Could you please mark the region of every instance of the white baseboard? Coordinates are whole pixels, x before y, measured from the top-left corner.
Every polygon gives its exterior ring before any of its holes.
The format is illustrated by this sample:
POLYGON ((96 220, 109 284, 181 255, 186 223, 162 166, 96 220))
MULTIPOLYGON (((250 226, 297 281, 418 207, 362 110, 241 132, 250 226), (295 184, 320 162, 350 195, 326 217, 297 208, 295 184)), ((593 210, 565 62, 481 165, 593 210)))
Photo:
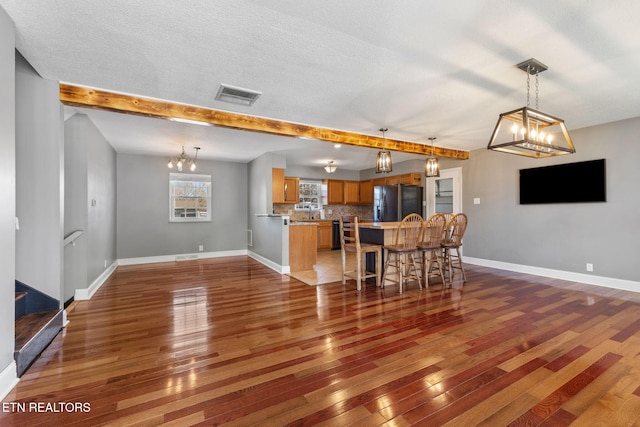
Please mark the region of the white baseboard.
POLYGON ((89 300, 98 289, 102 286, 115 270, 118 265, 118 261, 116 260, 109 266, 94 281, 88 288, 80 289, 75 290, 74 300, 89 300))
POLYGON ((259 262, 277 272, 281 274, 290 274, 290 266, 282 266, 252 251, 248 251, 248 256, 253 259, 259 262))
POLYGON ((241 250, 222 251, 214 252, 202 252, 183 254, 165 255, 161 256, 143 257, 119 259, 118 261, 118 265, 135 265, 152 263, 171 262, 189 260, 225 257, 247 255, 247 249, 243 249, 241 250))
POLYGON ((476 258, 465 256, 463 259, 464 263, 517 272, 570 281, 594 285, 616 289, 636 292, 640 292, 640 282, 633 281, 573 272, 509 263, 498 261, 476 258))
POLYGON ((16 385, 19 381, 19 378, 17 376, 17 369, 15 361, 11 361, 11 363, 4 369, 0 373, 0 400, 3 400, 16 385))
POLYGON ((89 300, 95 293, 107 280, 119 265, 135 265, 153 263, 170 262, 199 259, 247 255, 247 250, 242 250, 211 252, 203 252, 188 254, 181 254, 160 256, 119 259, 113 262, 88 288, 75 290, 74 300, 89 300))

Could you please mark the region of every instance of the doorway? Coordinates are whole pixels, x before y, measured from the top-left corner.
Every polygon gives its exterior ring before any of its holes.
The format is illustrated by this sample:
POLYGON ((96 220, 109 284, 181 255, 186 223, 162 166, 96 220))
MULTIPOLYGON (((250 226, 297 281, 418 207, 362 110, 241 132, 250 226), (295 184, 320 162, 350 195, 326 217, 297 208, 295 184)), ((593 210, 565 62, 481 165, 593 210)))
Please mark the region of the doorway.
POLYGON ((458 213, 462 212, 462 167, 440 170, 440 177, 430 178, 426 178, 426 200, 427 204, 426 209, 427 218, 435 213, 458 213))

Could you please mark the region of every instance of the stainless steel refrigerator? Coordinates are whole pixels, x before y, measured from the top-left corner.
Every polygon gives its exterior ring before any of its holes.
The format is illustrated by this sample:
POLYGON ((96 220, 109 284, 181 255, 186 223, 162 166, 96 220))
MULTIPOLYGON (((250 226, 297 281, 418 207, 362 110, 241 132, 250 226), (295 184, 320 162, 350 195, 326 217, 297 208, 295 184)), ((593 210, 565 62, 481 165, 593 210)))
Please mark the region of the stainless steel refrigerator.
POLYGON ((379 222, 390 221, 388 222, 401 221, 407 214, 416 213, 423 216, 423 187, 400 185, 396 185, 374 186, 374 221, 379 222))

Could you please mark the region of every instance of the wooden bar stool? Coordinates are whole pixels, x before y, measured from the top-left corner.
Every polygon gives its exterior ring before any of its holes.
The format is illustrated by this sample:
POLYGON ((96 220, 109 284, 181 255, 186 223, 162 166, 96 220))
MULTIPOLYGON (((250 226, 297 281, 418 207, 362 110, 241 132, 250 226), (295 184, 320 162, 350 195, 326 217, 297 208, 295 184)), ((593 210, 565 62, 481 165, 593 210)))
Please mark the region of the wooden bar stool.
POLYGON ((442 240, 445 241, 449 240, 451 236, 452 225, 452 221, 454 217, 455 214, 446 212, 448 213, 439 213, 439 215, 442 215, 445 219, 445 227, 444 225, 442 240))
POLYGON ((445 240, 441 243, 444 253, 444 259, 445 265, 448 270, 449 278, 449 282, 451 283, 453 279, 454 270, 461 270, 463 277, 463 281, 466 281, 466 275, 462 264, 460 250, 462 245, 462 241, 467 225, 468 220, 466 215, 463 213, 459 213, 453 216, 451 223, 451 233, 449 239, 445 240))
POLYGON ((386 260, 382 280, 383 287, 389 268, 395 268, 398 276, 399 292, 402 293, 404 281, 411 278, 411 268, 413 268, 414 275, 420 288, 422 287, 420 278, 416 264, 415 255, 417 251, 417 245, 420 235, 423 221, 421 216, 417 214, 411 214, 406 216, 398 226, 394 245, 386 245, 383 247, 387 252, 386 260), (409 276, 405 278, 405 268, 409 276))
POLYGON ((446 222, 445 216, 441 214, 434 214, 425 221, 422 232, 422 236, 418 245, 418 249, 422 254, 422 278, 427 288, 429 281, 429 276, 434 275, 439 275, 443 284, 446 285, 445 276, 443 273, 442 263, 440 257, 442 238, 446 222), (436 266, 431 265, 435 260, 436 266))
POLYGON ((381 282, 382 246, 369 243, 361 243, 359 233, 358 216, 342 216, 340 220, 341 255, 342 261, 342 284, 345 285, 347 276, 348 277, 356 280, 357 290, 361 291, 361 281, 364 279, 374 277, 376 278, 376 286, 379 287, 381 282), (366 271, 365 257, 367 253, 375 253, 376 263, 375 268, 376 272, 370 272, 366 271), (346 252, 354 252, 356 255, 356 261, 355 270, 346 271, 346 252))

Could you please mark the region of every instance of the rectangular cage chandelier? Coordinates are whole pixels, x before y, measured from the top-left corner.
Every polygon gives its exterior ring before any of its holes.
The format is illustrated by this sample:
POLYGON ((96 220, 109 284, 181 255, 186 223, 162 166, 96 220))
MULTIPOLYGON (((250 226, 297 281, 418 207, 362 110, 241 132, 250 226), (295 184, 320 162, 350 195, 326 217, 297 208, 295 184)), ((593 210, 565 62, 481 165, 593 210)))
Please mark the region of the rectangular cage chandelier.
POLYGON ((575 153, 575 149, 570 136, 563 120, 542 112, 538 110, 538 74, 549 68, 532 57, 516 66, 527 73, 527 106, 511 111, 500 114, 499 118, 487 147, 490 150, 536 158, 543 158, 567 154, 575 153), (529 88, 531 75, 535 75, 536 93, 536 109, 529 108, 529 88))

